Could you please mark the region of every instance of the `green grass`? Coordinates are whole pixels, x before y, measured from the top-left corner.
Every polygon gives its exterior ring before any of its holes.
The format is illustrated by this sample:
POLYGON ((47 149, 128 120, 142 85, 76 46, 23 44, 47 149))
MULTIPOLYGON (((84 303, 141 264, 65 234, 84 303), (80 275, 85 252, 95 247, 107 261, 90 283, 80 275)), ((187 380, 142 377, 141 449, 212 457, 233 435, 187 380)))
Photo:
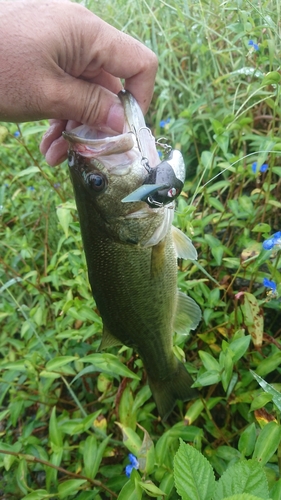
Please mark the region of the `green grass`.
POLYGON ((187 404, 179 403, 167 423, 160 423, 146 381, 141 362, 130 348, 116 349, 95 356, 101 337, 101 322, 89 289, 78 221, 66 164, 56 168, 47 167, 38 150, 40 138, 47 125, 43 122, 20 125, 20 137, 15 138, 16 125, 2 123, 0 130, 0 214, 1 218, 0 263, 0 494, 6 499, 74 498, 80 500, 115 498, 122 500, 154 497, 175 500, 183 496, 179 460, 187 467, 183 449, 178 451, 174 476, 173 463, 181 439, 208 458, 207 466, 201 454, 190 459, 190 464, 209 473, 211 465, 217 480, 223 476, 214 498, 203 487, 199 497, 190 489, 186 499, 223 499, 240 492, 239 500, 251 500, 247 492, 238 489, 242 458, 261 465, 265 479, 263 485, 252 487, 256 498, 281 500, 280 394, 281 386, 281 272, 280 249, 262 250, 262 241, 281 229, 280 48, 280 4, 274 1, 200 2, 174 1, 89 1, 83 3, 107 21, 144 42, 158 54, 159 65, 154 98, 146 119, 156 137, 165 136, 168 143, 182 149, 188 170, 184 192, 178 202, 175 223, 191 237, 199 253, 198 263, 180 262, 179 287, 193 297, 202 307, 203 319, 198 330, 185 341, 181 336, 175 337, 176 349, 184 351, 202 399, 187 404), (124 473, 129 451, 138 456, 141 468, 128 479, 124 473), (224 471, 233 474, 235 487, 227 493, 222 485, 232 483, 224 471), (278 285, 275 293, 263 285, 264 277, 278 285), (259 51, 248 45, 250 39, 259 45, 259 51), (265 173, 258 170, 264 163, 269 165, 265 173), (162 128, 160 120, 171 120, 162 128), (257 162, 257 173, 252 170, 253 162, 257 162))

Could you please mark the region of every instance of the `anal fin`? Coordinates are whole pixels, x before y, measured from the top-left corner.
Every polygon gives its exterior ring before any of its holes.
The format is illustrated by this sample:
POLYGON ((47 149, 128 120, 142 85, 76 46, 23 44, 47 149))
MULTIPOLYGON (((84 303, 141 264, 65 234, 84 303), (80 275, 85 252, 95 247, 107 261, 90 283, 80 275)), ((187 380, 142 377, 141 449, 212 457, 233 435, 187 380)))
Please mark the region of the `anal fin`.
POLYGON ((103 334, 100 346, 99 345, 99 350, 102 350, 110 347, 122 345, 122 342, 111 334, 108 329, 104 326, 103 327, 103 334))

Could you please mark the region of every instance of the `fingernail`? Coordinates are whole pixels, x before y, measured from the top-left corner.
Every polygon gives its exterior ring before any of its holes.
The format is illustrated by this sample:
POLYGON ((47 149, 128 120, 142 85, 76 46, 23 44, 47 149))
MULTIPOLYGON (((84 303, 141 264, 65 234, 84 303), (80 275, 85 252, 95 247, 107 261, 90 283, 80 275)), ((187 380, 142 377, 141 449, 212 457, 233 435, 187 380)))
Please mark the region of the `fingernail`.
POLYGON ((107 119, 106 126, 116 132, 121 133, 123 132, 124 124, 124 110, 122 105, 120 104, 113 104, 110 109, 108 115, 107 119))

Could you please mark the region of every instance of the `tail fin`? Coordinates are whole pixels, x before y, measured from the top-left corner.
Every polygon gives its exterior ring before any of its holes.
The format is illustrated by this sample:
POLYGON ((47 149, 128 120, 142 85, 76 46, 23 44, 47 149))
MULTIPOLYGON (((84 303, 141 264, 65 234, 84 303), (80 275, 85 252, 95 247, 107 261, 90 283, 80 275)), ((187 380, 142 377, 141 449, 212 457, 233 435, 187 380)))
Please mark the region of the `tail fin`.
POLYGON ((159 414, 164 422, 173 410, 177 400, 187 401, 198 397, 198 391, 190 387, 194 382, 182 363, 178 361, 177 369, 172 376, 164 380, 157 381, 149 379, 148 380, 159 414))

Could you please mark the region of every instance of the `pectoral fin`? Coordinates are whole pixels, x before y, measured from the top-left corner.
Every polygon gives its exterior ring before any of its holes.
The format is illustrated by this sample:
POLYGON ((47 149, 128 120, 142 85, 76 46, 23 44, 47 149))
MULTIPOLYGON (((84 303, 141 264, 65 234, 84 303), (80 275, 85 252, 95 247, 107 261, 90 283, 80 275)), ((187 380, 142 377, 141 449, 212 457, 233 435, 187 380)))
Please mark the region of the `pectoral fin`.
POLYGON ((175 331, 179 333, 188 333, 189 330, 194 330, 198 325, 202 317, 201 309, 195 301, 191 298, 178 290, 177 301, 177 307, 173 326, 175 331))
POLYGON ((110 347, 122 345, 122 342, 111 334, 108 329, 104 326, 103 329, 103 334, 101 343, 99 347, 99 350, 102 350, 110 347))
POLYGON ((180 230, 174 226, 172 226, 172 232, 173 240, 178 258, 194 260, 197 260, 197 252, 190 239, 180 230))

